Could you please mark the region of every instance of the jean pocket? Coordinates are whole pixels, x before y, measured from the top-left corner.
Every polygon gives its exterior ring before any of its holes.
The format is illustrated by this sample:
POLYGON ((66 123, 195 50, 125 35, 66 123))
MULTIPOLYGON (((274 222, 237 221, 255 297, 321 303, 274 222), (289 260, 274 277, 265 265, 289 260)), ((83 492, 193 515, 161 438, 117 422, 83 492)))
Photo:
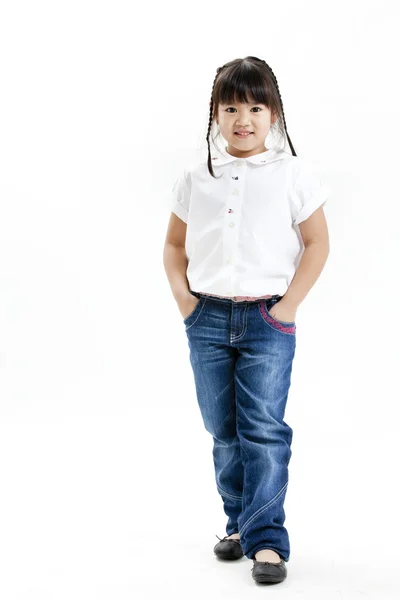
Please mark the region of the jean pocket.
POLYGON ((204 303, 204 298, 199 298, 197 303, 192 311, 188 316, 183 319, 183 323, 186 324, 194 317, 196 316, 200 309, 202 304, 204 303))
POLYGON ((278 319, 271 315, 270 310, 277 302, 279 302, 280 298, 276 298, 278 299, 269 300, 259 303, 259 309, 263 320, 273 328, 281 332, 294 335, 296 332, 296 324, 293 320, 293 322, 282 321, 278 319))

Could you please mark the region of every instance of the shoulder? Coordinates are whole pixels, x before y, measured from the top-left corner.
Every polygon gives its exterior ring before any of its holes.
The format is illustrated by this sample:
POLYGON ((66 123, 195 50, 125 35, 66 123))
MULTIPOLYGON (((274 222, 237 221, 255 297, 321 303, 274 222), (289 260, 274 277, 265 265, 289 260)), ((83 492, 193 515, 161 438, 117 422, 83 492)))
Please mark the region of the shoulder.
POLYGON ((287 156, 282 161, 286 168, 286 173, 288 182, 295 187, 300 187, 315 186, 321 183, 321 174, 317 163, 311 159, 292 155, 286 152, 287 156))
POLYGON ((188 186, 191 186, 193 179, 198 173, 203 171, 205 166, 202 161, 196 160, 192 160, 185 162, 181 168, 180 174, 180 178, 186 182, 188 186))
POLYGON ((281 150, 279 154, 282 158, 282 162, 286 167, 294 172, 295 171, 301 168, 305 161, 302 157, 296 156, 286 151, 281 150))
POLYGON ((300 156, 295 156, 287 153, 287 158, 285 158, 286 162, 291 168, 294 173, 299 173, 303 171, 314 172, 318 170, 317 163, 313 161, 309 158, 305 158, 300 156))

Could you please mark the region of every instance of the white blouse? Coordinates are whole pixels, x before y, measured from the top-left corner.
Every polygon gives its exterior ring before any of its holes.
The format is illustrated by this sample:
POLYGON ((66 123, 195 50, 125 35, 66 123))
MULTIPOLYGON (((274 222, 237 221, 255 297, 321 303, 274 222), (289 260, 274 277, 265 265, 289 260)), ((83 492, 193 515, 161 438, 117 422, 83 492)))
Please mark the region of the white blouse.
POLYGON ((298 225, 305 220, 319 207, 323 205, 331 194, 331 189, 322 183, 319 178, 302 159, 280 149, 273 149, 245 158, 234 157, 225 150, 212 152, 212 162, 215 174, 220 179, 214 179, 208 171, 206 160, 184 169, 173 185, 170 201, 171 210, 187 224, 185 247, 188 260, 187 277, 191 290, 228 297, 239 296, 260 297, 264 295, 285 294, 295 273, 304 248, 298 225))

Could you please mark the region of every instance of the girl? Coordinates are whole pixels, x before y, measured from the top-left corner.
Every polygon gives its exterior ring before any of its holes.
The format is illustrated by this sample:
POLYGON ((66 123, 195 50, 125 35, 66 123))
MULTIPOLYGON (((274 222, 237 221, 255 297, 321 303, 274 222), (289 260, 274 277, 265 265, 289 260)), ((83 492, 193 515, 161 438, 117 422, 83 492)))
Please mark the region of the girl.
POLYGON ((219 558, 234 559, 244 556, 253 559, 252 578, 259 582, 281 582, 287 575, 286 563, 290 555, 289 535, 285 526, 284 500, 288 484, 288 466, 291 455, 292 429, 284 420, 296 343, 296 310, 323 270, 329 251, 328 231, 322 207, 331 192, 296 154, 287 131, 281 96, 275 75, 265 61, 250 56, 232 61, 217 69, 211 96, 207 137, 208 159, 185 170, 172 187, 171 214, 164 250, 164 263, 169 283, 182 316, 187 336, 198 402, 206 430, 212 435, 216 485, 227 517, 226 535, 213 549, 219 558), (291 153, 277 147, 266 148, 265 143, 271 128, 289 142, 291 153), (223 150, 211 153, 209 137, 214 122, 227 143, 223 150))

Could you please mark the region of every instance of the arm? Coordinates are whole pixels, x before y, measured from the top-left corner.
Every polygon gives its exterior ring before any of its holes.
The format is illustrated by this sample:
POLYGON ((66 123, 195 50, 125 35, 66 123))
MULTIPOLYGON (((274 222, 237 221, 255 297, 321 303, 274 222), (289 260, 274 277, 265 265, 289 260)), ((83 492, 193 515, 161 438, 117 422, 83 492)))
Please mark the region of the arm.
POLYGON ((299 228, 305 248, 295 274, 285 294, 278 304, 285 311, 286 319, 291 320, 295 318, 289 319, 288 312, 294 317, 296 310, 320 276, 329 254, 329 238, 326 220, 322 206, 316 210, 304 221, 299 224, 299 228))
POLYGON ((189 283, 186 276, 188 261, 185 249, 186 231, 187 227, 186 223, 175 214, 171 212, 164 248, 163 257, 163 263, 172 292, 183 317, 192 311, 198 300, 189 290, 189 283))

